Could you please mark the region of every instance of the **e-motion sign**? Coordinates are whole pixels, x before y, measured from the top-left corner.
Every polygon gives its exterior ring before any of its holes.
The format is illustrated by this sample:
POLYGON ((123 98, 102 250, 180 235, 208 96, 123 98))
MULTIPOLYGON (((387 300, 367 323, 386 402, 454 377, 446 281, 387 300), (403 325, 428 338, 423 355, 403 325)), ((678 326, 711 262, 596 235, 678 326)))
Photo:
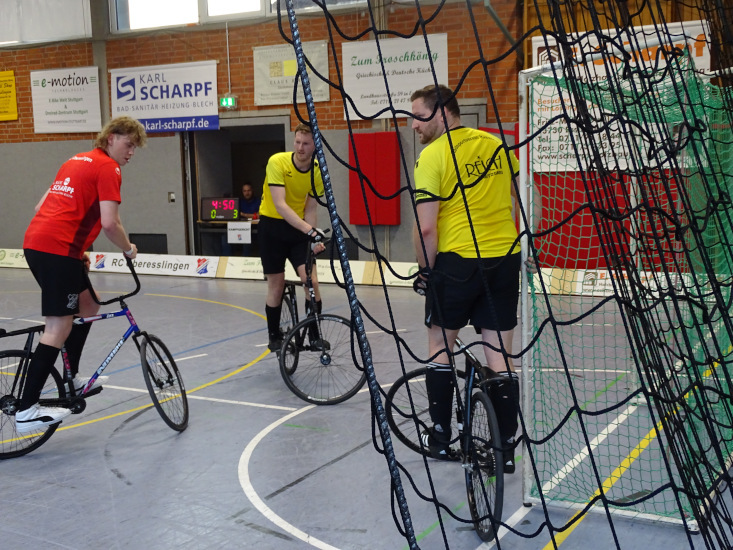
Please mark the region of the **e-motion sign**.
POLYGON ((215 130, 219 129, 217 80, 215 61, 200 62, 110 70, 112 91, 112 104, 111 109, 113 117, 126 115, 138 119, 145 127, 147 133, 215 130))

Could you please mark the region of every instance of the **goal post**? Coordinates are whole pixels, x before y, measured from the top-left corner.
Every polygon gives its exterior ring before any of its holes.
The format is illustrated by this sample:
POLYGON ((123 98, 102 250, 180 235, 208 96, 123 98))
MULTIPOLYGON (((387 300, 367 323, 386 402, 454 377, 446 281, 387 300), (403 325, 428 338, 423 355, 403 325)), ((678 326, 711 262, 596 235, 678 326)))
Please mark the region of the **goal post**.
POLYGON ((578 61, 557 61, 519 73, 520 201, 527 206, 531 236, 522 239, 525 259, 531 246, 540 256, 541 273, 523 278, 521 316, 523 415, 527 438, 523 463, 523 500, 584 510, 592 501, 601 511, 681 523, 694 530, 699 519, 712 513, 710 495, 730 464, 733 435, 730 374, 732 325, 726 304, 730 304, 733 175, 731 117, 725 93, 701 75, 690 55, 670 57, 665 66, 608 64, 608 51, 578 61), (541 195, 543 220, 532 220, 533 188, 541 195))

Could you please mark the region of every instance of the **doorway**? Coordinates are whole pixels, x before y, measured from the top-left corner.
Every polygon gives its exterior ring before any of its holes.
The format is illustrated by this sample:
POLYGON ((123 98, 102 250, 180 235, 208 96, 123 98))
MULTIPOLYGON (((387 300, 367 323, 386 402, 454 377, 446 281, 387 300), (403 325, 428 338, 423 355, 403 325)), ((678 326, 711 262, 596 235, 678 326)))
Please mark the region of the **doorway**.
POLYGON ((206 215, 202 215, 201 200, 208 198, 229 198, 237 200, 242 197, 242 185, 246 182, 251 184, 257 197, 261 197, 267 162, 271 155, 286 150, 286 134, 290 128, 289 116, 269 117, 221 119, 219 131, 196 132, 193 141, 194 157, 191 186, 191 206, 194 221, 192 229, 194 246, 194 254, 218 256, 258 256, 256 222, 252 227, 252 245, 230 245, 227 241, 227 221, 212 220, 206 215))

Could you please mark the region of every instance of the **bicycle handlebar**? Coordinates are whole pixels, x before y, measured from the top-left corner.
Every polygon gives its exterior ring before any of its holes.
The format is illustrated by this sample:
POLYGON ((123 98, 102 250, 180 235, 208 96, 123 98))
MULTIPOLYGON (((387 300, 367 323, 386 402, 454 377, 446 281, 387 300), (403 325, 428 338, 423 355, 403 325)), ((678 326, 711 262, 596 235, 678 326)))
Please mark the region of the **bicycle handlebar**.
POLYGON ((128 267, 133 277, 136 286, 132 292, 104 301, 99 300, 94 290, 87 274, 87 280, 92 298, 97 304, 102 306, 111 304, 116 302, 120 302, 139 293, 141 286, 139 278, 135 270, 133 262, 131 258, 124 256, 128 267))

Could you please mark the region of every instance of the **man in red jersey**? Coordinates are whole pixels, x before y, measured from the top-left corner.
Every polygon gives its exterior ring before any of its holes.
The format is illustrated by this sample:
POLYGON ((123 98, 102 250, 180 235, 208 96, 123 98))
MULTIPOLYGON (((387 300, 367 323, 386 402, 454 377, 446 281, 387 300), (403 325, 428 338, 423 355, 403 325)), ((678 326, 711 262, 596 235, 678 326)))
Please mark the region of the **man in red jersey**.
MULTIPOLYGON (((31 361, 16 418, 16 428, 19 433, 27 433, 61 421, 71 413, 69 409, 54 407, 40 407, 38 403, 44 383, 63 346, 67 350, 76 389, 83 389, 90 379, 76 376, 80 358, 91 324, 73 325, 74 315, 86 317, 95 315, 99 309, 90 292, 85 274, 85 253, 102 229, 110 241, 122 250, 127 257, 134 258, 138 252, 136 246, 130 242, 119 216, 121 177, 120 168, 130 161, 137 147, 144 146, 147 136, 141 123, 129 117, 118 117, 106 124, 97 137, 92 151, 77 154, 62 165, 54 181, 35 208, 36 212, 26 232, 23 246, 26 260, 42 291, 42 314, 45 318, 45 329, 31 361)), ((103 377, 99 377, 94 386, 101 385, 103 377)))

